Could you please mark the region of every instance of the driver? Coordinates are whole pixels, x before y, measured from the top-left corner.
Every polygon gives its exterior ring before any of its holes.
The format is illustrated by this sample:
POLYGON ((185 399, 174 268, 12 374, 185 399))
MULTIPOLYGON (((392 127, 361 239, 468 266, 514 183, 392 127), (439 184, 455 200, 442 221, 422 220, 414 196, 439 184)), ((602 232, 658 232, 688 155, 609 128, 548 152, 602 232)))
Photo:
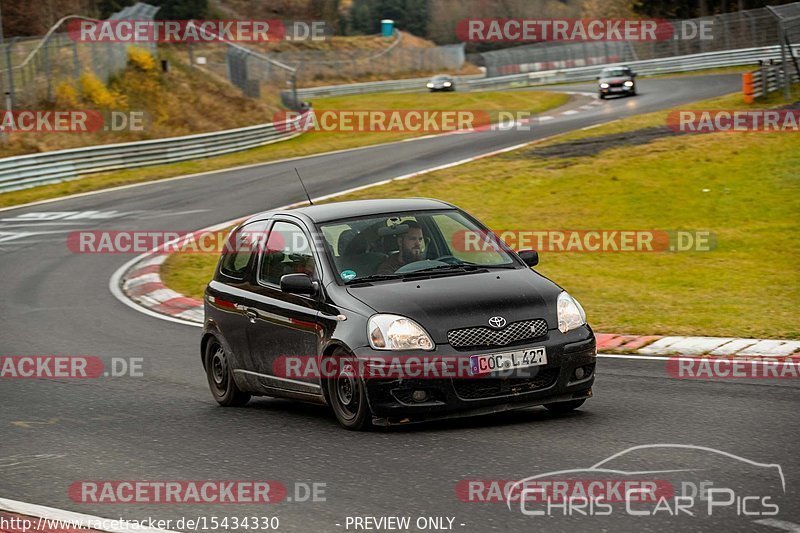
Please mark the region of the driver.
POLYGON ((424 255, 424 237, 422 228, 417 222, 409 220, 401 223, 409 227, 407 232, 397 237, 398 242, 399 252, 391 255, 381 263, 377 270, 378 275, 392 274, 403 265, 422 260, 424 255))

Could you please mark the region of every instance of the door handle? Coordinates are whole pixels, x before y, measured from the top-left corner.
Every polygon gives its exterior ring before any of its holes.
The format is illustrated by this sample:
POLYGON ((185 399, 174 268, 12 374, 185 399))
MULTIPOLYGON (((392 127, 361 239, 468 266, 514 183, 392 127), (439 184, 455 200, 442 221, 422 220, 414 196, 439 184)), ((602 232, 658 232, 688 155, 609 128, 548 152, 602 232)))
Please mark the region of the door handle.
POLYGON ((255 323, 257 318, 258 318, 258 315, 256 311, 252 309, 245 309, 245 314, 248 318, 251 323, 255 323))

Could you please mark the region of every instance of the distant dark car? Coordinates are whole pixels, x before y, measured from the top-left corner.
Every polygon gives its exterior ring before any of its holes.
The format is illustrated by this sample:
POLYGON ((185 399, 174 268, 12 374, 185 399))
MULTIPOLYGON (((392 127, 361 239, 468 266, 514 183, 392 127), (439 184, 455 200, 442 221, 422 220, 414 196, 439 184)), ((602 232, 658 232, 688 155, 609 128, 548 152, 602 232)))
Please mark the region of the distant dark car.
POLYGON ((599 98, 603 99, 610 95, 636 95, 636 87, 635 78, 637 75, 628 67, 623 66, 619 67, 610 67, 602 70, 600 74, 597 78, 599 90, 599 98))
POLYGON ((455 91, 455 80, 450 76, 442 75, 433 77, 426 85, 430 92, 445 91, 455 91))
POLYGON ((502 411, 540 405, 558 413, 576 409, 592 394, 597 344, 580 305, 559 286, 530 268, 539 262, 535 250, 514 252, 471 216, 452 205, 431 198, 343 202, 258 214, 234 229, 204 297, 205 320, 201 346, 202 361, 214 399, 224 406, 244 405, 254 395, 285 397, 329 405, 342 427, 352 429, 502 411), (440 365, 447 362, 451 365, 448 375, 440 365))

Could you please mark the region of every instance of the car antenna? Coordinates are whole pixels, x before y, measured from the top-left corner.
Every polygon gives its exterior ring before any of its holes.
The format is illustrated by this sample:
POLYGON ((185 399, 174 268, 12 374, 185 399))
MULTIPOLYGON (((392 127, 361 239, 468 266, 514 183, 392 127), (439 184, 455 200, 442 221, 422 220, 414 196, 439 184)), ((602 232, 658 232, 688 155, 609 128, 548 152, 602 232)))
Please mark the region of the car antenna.
POLYGON ((304 184, 297 168, 295 166, 294 169, 301 184, 308 200, 309 204, 313 206, 314 205, 308 192, 304 184))

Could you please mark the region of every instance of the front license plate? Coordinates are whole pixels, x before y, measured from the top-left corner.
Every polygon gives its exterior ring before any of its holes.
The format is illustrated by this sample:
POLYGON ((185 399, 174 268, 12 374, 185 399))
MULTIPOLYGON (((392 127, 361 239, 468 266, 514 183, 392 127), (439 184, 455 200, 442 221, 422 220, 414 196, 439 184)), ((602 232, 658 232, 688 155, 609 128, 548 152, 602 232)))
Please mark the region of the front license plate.
POLYGON ((613 92, 620 92, 624 89, 620 88, 611 88, 610 91, 613 92))
POLYGON ((545 365, 547 362, 546 355, 546 351, 544 347, 535 347, 524 350, 497 354, 474 355, 470 357, 470 369, 472 375, 478 375, 498 371, 511 370, 533 366, 545 365))

